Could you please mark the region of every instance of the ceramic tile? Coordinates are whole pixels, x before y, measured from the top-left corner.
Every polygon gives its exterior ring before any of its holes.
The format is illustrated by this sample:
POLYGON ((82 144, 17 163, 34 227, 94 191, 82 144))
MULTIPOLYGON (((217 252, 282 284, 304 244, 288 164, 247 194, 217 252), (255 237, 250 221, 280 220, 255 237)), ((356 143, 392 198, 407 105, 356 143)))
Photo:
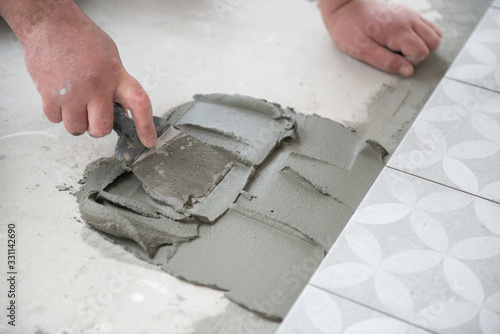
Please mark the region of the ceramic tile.
POLYGON ((446 76, 470 83, 493 90, 500 91, 500 8, 491 7, 487 12, 450 68, 446 76))
POLYGON ((492 2, 492 6, 500 8, 500 0, 495 0, 492 2))
POLYGON ((495 201, 500 203, 500 94, 495 92, 466 84, 450 79, 443 79, 395 153, 388 163, 390 167, 414 174, 451 187, 495 201))
POLYGON ((307 286, 298 299, 278 330, 276 334, 292 334, 296 333, 307 334, 317 334, 326 333, 330 334, 353 333, 373 333, 375 329, 383 328, 385 334, 397 333, 399 334, 408 333, 430 333, 426 331, 399 320, 334 295, 312 286, 307 286))
POLYGON ((382 173, 309 283, 419 326, 440 333, 500 333, 500 205, 405 173, 386 168, 382 173))

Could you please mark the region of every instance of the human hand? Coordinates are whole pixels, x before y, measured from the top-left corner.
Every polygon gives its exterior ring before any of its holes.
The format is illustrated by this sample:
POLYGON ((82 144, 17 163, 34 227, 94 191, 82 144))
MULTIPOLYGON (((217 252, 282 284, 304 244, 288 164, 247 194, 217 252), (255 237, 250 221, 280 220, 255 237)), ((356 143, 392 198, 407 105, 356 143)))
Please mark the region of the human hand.
POLYGON ((26 67, 42 99, 43 110, 49 121, 56 123, 63 122, 67 131, 74 135, 81 135, 87 131, 92 137, 101 137, 110 133, 113 125, 113 102, 117 102, 126 109, 130 110, 141 142, 147 147, 153 147, 156 143, 156 132, 153 122, 151 102, 147 94, 138 82, 124 69, 116 46, 110 37, 90 20, 73 2, 69 1, 57 8, 46 18, 40 21, 23 40, 26 67))
POLYGON ((432 52, 438 48, 443 33, 431 22, 427 20, 411 9, 400 5, 380 2, 357 0, 320 0, 320 7, 325 25, 331 37, 335 43, 343 52, 382 70, 406 77, 412 76, 414 72, 414 67, 424 60, 432 52))

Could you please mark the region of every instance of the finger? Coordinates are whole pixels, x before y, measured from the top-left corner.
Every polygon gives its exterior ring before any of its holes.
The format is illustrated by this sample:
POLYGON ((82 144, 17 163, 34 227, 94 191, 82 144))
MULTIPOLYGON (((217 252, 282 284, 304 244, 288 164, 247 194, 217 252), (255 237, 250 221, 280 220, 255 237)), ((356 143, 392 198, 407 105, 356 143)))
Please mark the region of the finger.
POLYGON ((425 59, 430 53, 429 49, 422 39, 414 32, 410 31, 403 34, 397 37, 394 47, 392 44, 389 48, 394 51, 400 51, 405 57, 409 61, 415 66, 425 59))
POLYGON ((77 107, 62 107, 62 118, 65 127, 67 131, 71 134, 76 136, 84 134, 87 130, 88 125, 87 116, 87 111, 85 106, 81 106, 77 107))
POLYGON ((395 53, 388 49, 374 42, 372 42, 368 47, 363 48, 359 54, 353 56, 373 66, 390 73, 397 74, 404 77, 412 77, 414 70, 412 64, 404 57, 395 53))
POLYGON ((60 106, 55 104, 51 102, 49 102, 43 99, 42 101, 42 105, 43 111, 49 121, 53 123, 60 123, 62 120, 62 111, 60 106))
POLYGON ((153 121, 153 116, 151 102, 147 94, 137 80, 130 76, 124 80, 125 81, 118 86, 115 97, 115 101, 131 111, 132 117, 135 123, 138 135, 143 145, 150 148, 155 146, 157 138, 155 127, 153 121))
POLYGON ((423 41, 431 52, 437 49, 440 45, 441 37, 433 28, 424 21, 416 22, 412 27, 415 32, 423 41))
POLYGON ((440 29, 432 22, 421 16, 420 18, 423 22, 434 30, 435 32, 439 37, 440 38, 442 37, 442 33, 440 29))
POLYGON ((105 136, 111 133, 113 125, 113 100, 111 96, 108 99, 96 100, 91 101, 87 106, 88 127, 87 130, 90 136, 97 138, 105 136))

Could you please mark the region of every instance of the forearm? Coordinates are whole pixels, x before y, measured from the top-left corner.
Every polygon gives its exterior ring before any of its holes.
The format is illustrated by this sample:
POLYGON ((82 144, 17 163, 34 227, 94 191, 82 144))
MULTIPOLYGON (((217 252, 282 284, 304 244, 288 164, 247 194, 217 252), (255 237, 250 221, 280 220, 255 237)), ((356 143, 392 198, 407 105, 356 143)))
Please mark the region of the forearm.
POLYGON ((45 23, 50 22, 56 24, 66 21, 80 22, 86 19, 85 15, 72 0, 0 0, 0 14, 6 21, 14 32, 18 37, 23 45, 37 38, 37 32, 39 27, 43 27, 45 23))

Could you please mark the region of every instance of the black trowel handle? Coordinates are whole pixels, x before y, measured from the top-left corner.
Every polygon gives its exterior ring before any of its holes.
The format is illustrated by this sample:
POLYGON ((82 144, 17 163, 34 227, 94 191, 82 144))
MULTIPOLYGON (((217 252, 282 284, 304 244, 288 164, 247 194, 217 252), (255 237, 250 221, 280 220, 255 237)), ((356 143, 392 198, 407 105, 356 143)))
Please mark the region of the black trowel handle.
MULTIPOLYGON (((115 155, 118 160, 129 166, 147 149, 140 141, 137 133, 135 124, 132 118, 127 115, 118 104, 114 103, 114 120, 113 129, 119 136, 115 149, 115 155)), ((159 117, 153 117, 155 127, 158 138, 166 131, 170 125, 167 121, 159 117)))
POLYGON ((113 129, 121 138, 121 136, 131 132, 133 129, 135 132, 135 124, 132 118, 127 115, 118 104, 114 103, 114 120, 113 129))
POLYGON ((136 131, 135 123, 132 118, 128 117, 118 104, 114 103, 114 118, 113 129, 119 137, 115 149, 115 155, 117 160, 129 166, 146 150, 146 147, 142 145, 136 131))

